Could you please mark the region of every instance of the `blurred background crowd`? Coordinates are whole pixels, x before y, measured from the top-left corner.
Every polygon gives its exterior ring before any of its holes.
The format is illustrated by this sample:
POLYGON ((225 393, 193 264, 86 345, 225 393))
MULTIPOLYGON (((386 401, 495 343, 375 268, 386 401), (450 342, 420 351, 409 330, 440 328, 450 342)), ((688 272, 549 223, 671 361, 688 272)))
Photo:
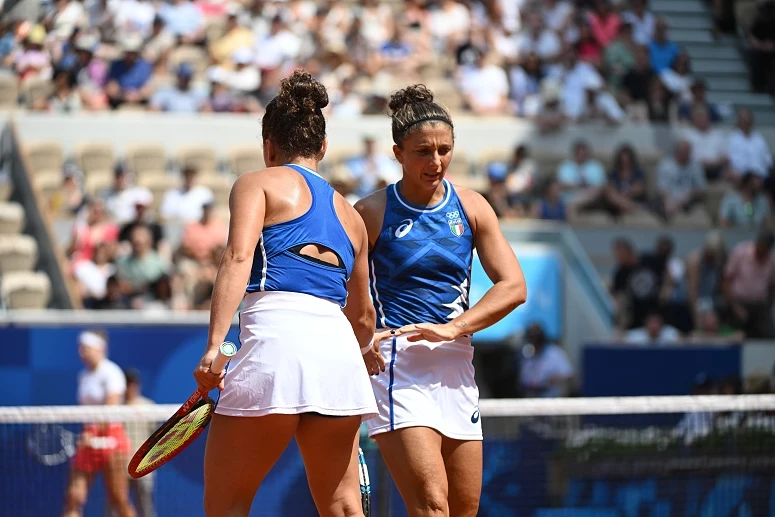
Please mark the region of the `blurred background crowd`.
MULTIPOLYGON (((319 76, 331 93, 330 115, 348 117, 385 112, 388 95, 398 86, 419 81, 426 83, 449 108, 481 115, 508 113, 537 120, 545 131, 558 131, 566 121, 602 120, 612 124, 632 121, 681 121, 691 125, 701 124, 696 108, 705 107, 712 125, 729 112, 707 101, 705 82, 694 74, 689 52, 673 41, 667 20, 652 13, 646 0, 480 0, 334 1, 112 0, 50 0, 41 4, 39 18, 3 22, 0 61, 7 73, 1 81, 17 83, 18 88, 3 87, 4 103, 12 93, 29 109, 61 113, 110 110, 153 110, 177 113, 206 112, 258 112, 275 95, 281 78, 300 65, 319 76)), ((773 73, 775 7, 771 1, 711 0, 716 20, 713 35, 736 29, 734 16, 728 12, 737 4, 753 4, 746 16, 744 37, 751 56, 753 90, 773 92, 773 73)))

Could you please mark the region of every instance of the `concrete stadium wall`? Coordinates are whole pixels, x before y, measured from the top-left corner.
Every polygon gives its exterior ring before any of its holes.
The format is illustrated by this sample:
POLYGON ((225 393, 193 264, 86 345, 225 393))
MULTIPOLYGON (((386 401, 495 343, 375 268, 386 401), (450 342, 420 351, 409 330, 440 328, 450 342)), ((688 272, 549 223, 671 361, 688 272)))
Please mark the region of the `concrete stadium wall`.
MULTIPOLYGON (((181 147, 199 144, 213 146, 223 156, 231 146, 260 144, 261 125, 258 117, 242 115, 176 115, 132 112, 117 114, 87 114, 74 116, 27 113, 21 113, 14 115, 22 140, 56 140, 62 144, 66 153, 72 152, 77 144, 89 141, 110 141, 120 155, 128 144, 152 141, 165 145, 171 154, 181 147)), ((596 149, 612 150, 622 142, 631 142, 641 148, 655 149, 657 142, 653 128, 641 126, 627 126, 616 128, 598 125, 571 128, 559 135, 546 136, 538 134, 533 124, 528 121, 505 117, 485 119, 461 116, 455 118, 455 126, 457 149, 473 157, 481 152, 497 148, 511 149, 517 143, 528 143, 533 149, 569 149, 573 141, 583 137, 596 149)), ((358 147, 365 134, 374 136, 386 151, 392 144, 389 118, 385 116, 369 116, 356 119, 333 119, 328 122, 328 134, 331 147, 358 147)))

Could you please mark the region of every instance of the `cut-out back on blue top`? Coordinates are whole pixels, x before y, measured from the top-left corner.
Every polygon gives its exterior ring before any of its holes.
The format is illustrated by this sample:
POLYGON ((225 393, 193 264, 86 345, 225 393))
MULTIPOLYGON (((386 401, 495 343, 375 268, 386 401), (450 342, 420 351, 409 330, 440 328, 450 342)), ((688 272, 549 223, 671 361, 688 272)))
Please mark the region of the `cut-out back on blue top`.
POLYGON ((347 282, 353 269, 355 254, 353 246, 336 213, 334 205, 334 189, 313 170, 296 164, 287 164, 286 166, 300 173, 310 189, 312 202, 309 210, 298 218, 264 228, 257 244, 247 292, 272 291, 298 292, 333 301, 344 307, 347 297, 347 282), (315 244, 329 249, 338 255, 341 265, 325 264, 294 252, 291 248, 309 244, 315 244))

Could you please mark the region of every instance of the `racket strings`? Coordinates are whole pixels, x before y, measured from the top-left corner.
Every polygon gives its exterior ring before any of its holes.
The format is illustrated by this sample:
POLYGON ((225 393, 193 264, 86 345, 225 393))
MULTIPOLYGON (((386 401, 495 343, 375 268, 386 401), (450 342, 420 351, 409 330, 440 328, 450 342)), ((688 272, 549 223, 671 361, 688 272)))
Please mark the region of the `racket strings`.
POLYGON ((158 440, 148 451, 136 468, 138 473, 154 470, 157 465, 164 462, 171 456, 177 453, 208 424, 213 408, 211 404, 204 404, 194 409, 179 420, 166 432, 158 440))

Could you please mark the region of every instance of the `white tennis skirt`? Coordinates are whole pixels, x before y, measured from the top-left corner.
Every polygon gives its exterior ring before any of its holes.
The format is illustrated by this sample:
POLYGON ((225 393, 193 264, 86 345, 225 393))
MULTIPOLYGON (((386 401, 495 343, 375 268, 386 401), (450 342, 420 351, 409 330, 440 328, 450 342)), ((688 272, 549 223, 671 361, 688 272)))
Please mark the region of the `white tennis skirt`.
POLYGON ((272 414, 296 414, 312 412, 332 416, 360 416, 364 419, 372 418, 377 412, 375 400, 357 340, 351 326, 338 304, 305 294, 288 292, 258 292, 245 295, 243 309, 240 314, 240 351, 229 361, 224 386, 215 413, 231 416, 254 417, 272 414))
POLYGON ((483 440, 479 407, 479 391, 474 379, 473 350, 470 337, 463 337, 451 342, 433 343, 422 341, 414 343, 406 341, 408 334, 384 340, 380 344, 380 352, 387 365, 386 371, 370 378, 380 413, 377 417, 368 421, 369 436, 409 427, 429 427, 450 438, 461 440, 483 440))

